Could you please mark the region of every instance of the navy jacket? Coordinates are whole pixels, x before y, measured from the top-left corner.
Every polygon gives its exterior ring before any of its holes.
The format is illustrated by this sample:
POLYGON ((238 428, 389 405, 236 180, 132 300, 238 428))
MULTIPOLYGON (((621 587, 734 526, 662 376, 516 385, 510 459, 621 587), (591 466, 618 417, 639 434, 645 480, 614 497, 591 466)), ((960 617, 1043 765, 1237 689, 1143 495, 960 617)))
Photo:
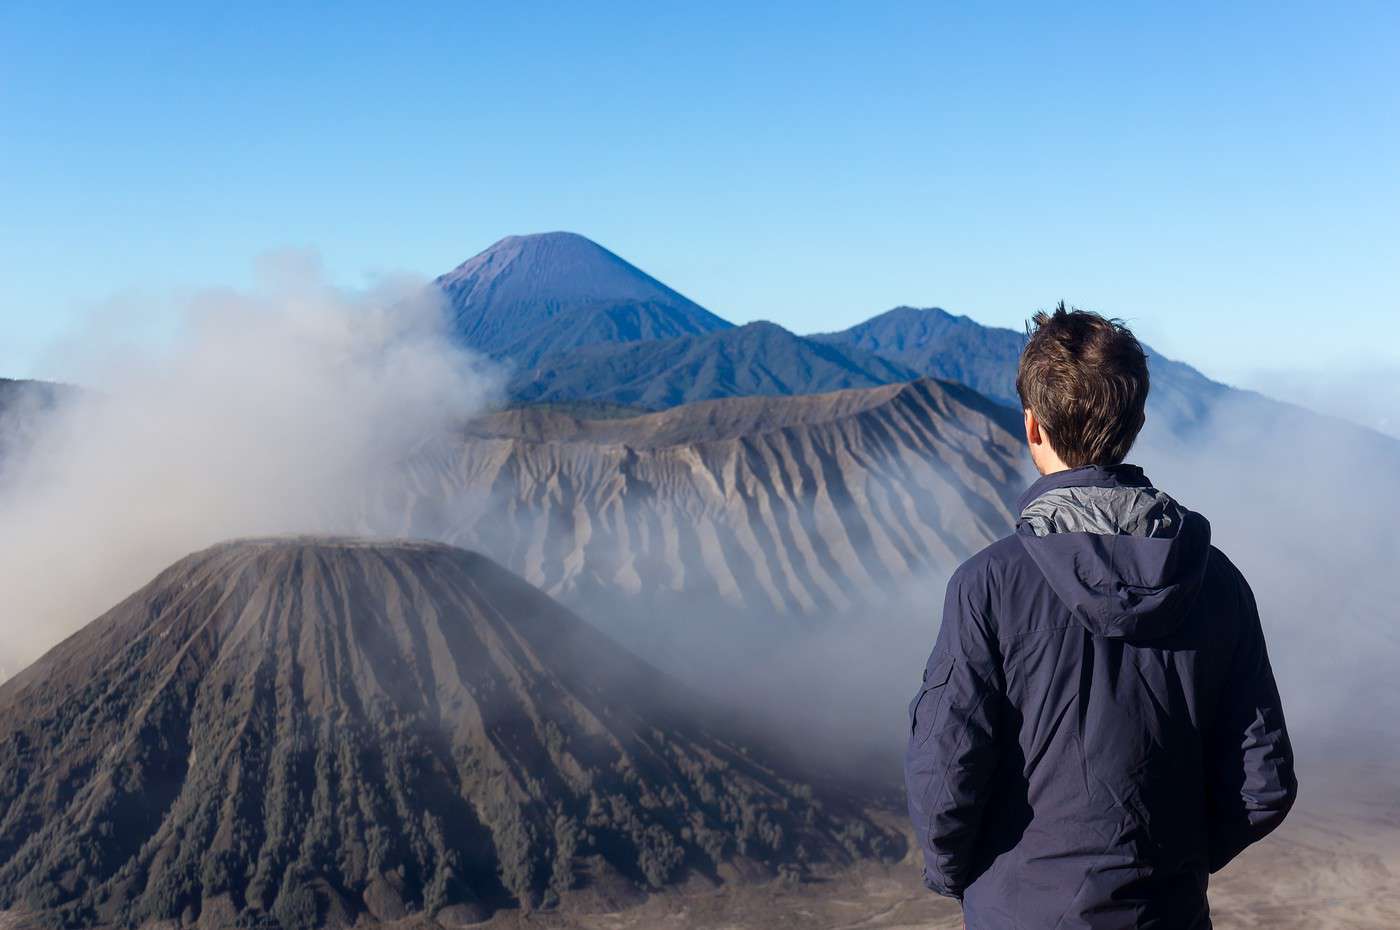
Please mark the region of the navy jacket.
POLYGON ((1209 523, 1151 486, 1139 468, 1124 465, 1080 468, 1043 477, 1023 496, 1016 533, 991 545, 959 568, 948 584, 941 629, 913 704, 906 770, 910 814, 924 854, 926 884, 936 891, 962 900, 968 930, 1205 930, 1211 926, 1206 896, 1208 876, 1281 823, 1297 794, 1292 754, 1252 592, 1238 570, 1211 544, 1209 523))

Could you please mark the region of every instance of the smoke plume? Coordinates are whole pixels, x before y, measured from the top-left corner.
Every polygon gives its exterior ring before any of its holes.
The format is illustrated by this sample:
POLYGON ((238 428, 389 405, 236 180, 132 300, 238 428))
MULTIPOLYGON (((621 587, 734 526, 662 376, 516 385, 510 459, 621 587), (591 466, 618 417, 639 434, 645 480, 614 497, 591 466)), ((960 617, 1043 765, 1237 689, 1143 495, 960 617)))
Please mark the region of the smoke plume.
POLYGON ((44 417, 0 475, 0 665, 13 672, 64 636, 94 618, 183 554, 231 537, 295 532, 342 533, 375 531, 365 503, 420 444, 467 419, 495 397, 501 382, 498 372, 448 339, 444 309, 420 283, 390 280, 353 292, 328 285, 313 255, 283 252, 260 260, 252 289, 211 291, 175 301, 173 334, 159 349, 131 337, 123 321, 140 326, 149 307, 107 313, 102 325, 85 327, 54 362, 68 379, 85 386, 44 417))
POLYGON ((1400 692, 1393 671, 1400 658, 1400 632, 1391 587, 1400 552, 1394 521, 1400 509, 1400 442, 1363 428, 1243 391, 1219 400, 1201 431, 1185 437, 1147 436, 1138 455, 1156 484, 1211 520, 1213 542, 1242 570, 1255 595, 1302 772, 1304 804, 1358 797, 1381 781, 1388 792, 1400 789, 1393 722, 1400 713, 1400 692), (1316 785, 1329 782, 1338 790, 1318 791, 1316 785))

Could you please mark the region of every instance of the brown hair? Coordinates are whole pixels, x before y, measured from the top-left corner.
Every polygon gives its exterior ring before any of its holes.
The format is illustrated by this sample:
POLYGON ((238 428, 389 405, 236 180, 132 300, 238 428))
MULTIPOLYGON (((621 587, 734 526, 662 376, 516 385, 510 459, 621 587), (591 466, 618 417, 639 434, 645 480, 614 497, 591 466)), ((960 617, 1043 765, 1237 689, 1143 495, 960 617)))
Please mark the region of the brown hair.
POLYGON ((1016 387, 1023 407, 1035 413, 1056 452, 1069 467, 1120 464, 1126 457, 1144 423, 1149 383, 1148 362, 1141 344, 1122 321, 1075 308, 1067 308, 1061 301, 1052 313, 1038 311, 1027 325, 1028 340, 1020 359, 1016 387))

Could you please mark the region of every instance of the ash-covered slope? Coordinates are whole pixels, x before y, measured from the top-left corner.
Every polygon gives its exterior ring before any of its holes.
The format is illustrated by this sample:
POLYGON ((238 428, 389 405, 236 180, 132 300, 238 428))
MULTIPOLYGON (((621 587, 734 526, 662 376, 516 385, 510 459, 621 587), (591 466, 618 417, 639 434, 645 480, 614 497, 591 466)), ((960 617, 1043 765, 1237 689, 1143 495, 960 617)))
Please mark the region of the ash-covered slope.
POLYGON ((501 905, 549 903, 662 885, 685 878, 763 874, 899 850, 900 843, 839 802, 828 802, 708 730, 691 697, 539 592, 482 556, 436 544, 278 538, 227 544, 188 557, 0 688, 0 907, 43 925, 141 924, 164 920, 203 926, 319 927, 392 920, 417 912, 447 926, 482 918, 501 905))
POLYGON ((473 424, 462 443, 442 445, 415 463, 407 501, 390 505, 417 531, 484 550, 558 597, 585 607, 594 595, 628 594, 650 604, 671 598, 689 611, 647 611, 642 618, 654 627, 686 625, 701 604, 717 604, 700 625, 709 628, 746 610, 762 616, 829 616, 864 607, 878 596, 912 583, 928 583, 1008 530, 1013 503, 1027 479, 1016 414, 961 386, 931 381, 800 397, 749 397, 699 403, 639 417, 591 421, 526 408, 496 415, 473 424))
POLYGON ((459 333, 468 346, 529 369, 546 356, 593 344, 666 339, 729 329, 729 324, 596 243, 575 233, 556 232, 506 237, 433 282, 447 298, 459 333))

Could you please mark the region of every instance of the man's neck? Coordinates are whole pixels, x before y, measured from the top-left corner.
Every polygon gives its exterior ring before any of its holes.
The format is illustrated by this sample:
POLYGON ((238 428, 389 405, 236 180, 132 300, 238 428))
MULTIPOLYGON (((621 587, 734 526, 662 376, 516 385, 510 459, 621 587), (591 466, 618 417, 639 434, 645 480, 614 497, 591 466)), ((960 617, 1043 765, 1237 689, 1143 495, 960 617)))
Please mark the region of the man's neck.
POLYGON ((1040 475, 1046 476, 1071 469, 1052 449, 1042 448, 1032 453, 1033 462, 1040 475))

